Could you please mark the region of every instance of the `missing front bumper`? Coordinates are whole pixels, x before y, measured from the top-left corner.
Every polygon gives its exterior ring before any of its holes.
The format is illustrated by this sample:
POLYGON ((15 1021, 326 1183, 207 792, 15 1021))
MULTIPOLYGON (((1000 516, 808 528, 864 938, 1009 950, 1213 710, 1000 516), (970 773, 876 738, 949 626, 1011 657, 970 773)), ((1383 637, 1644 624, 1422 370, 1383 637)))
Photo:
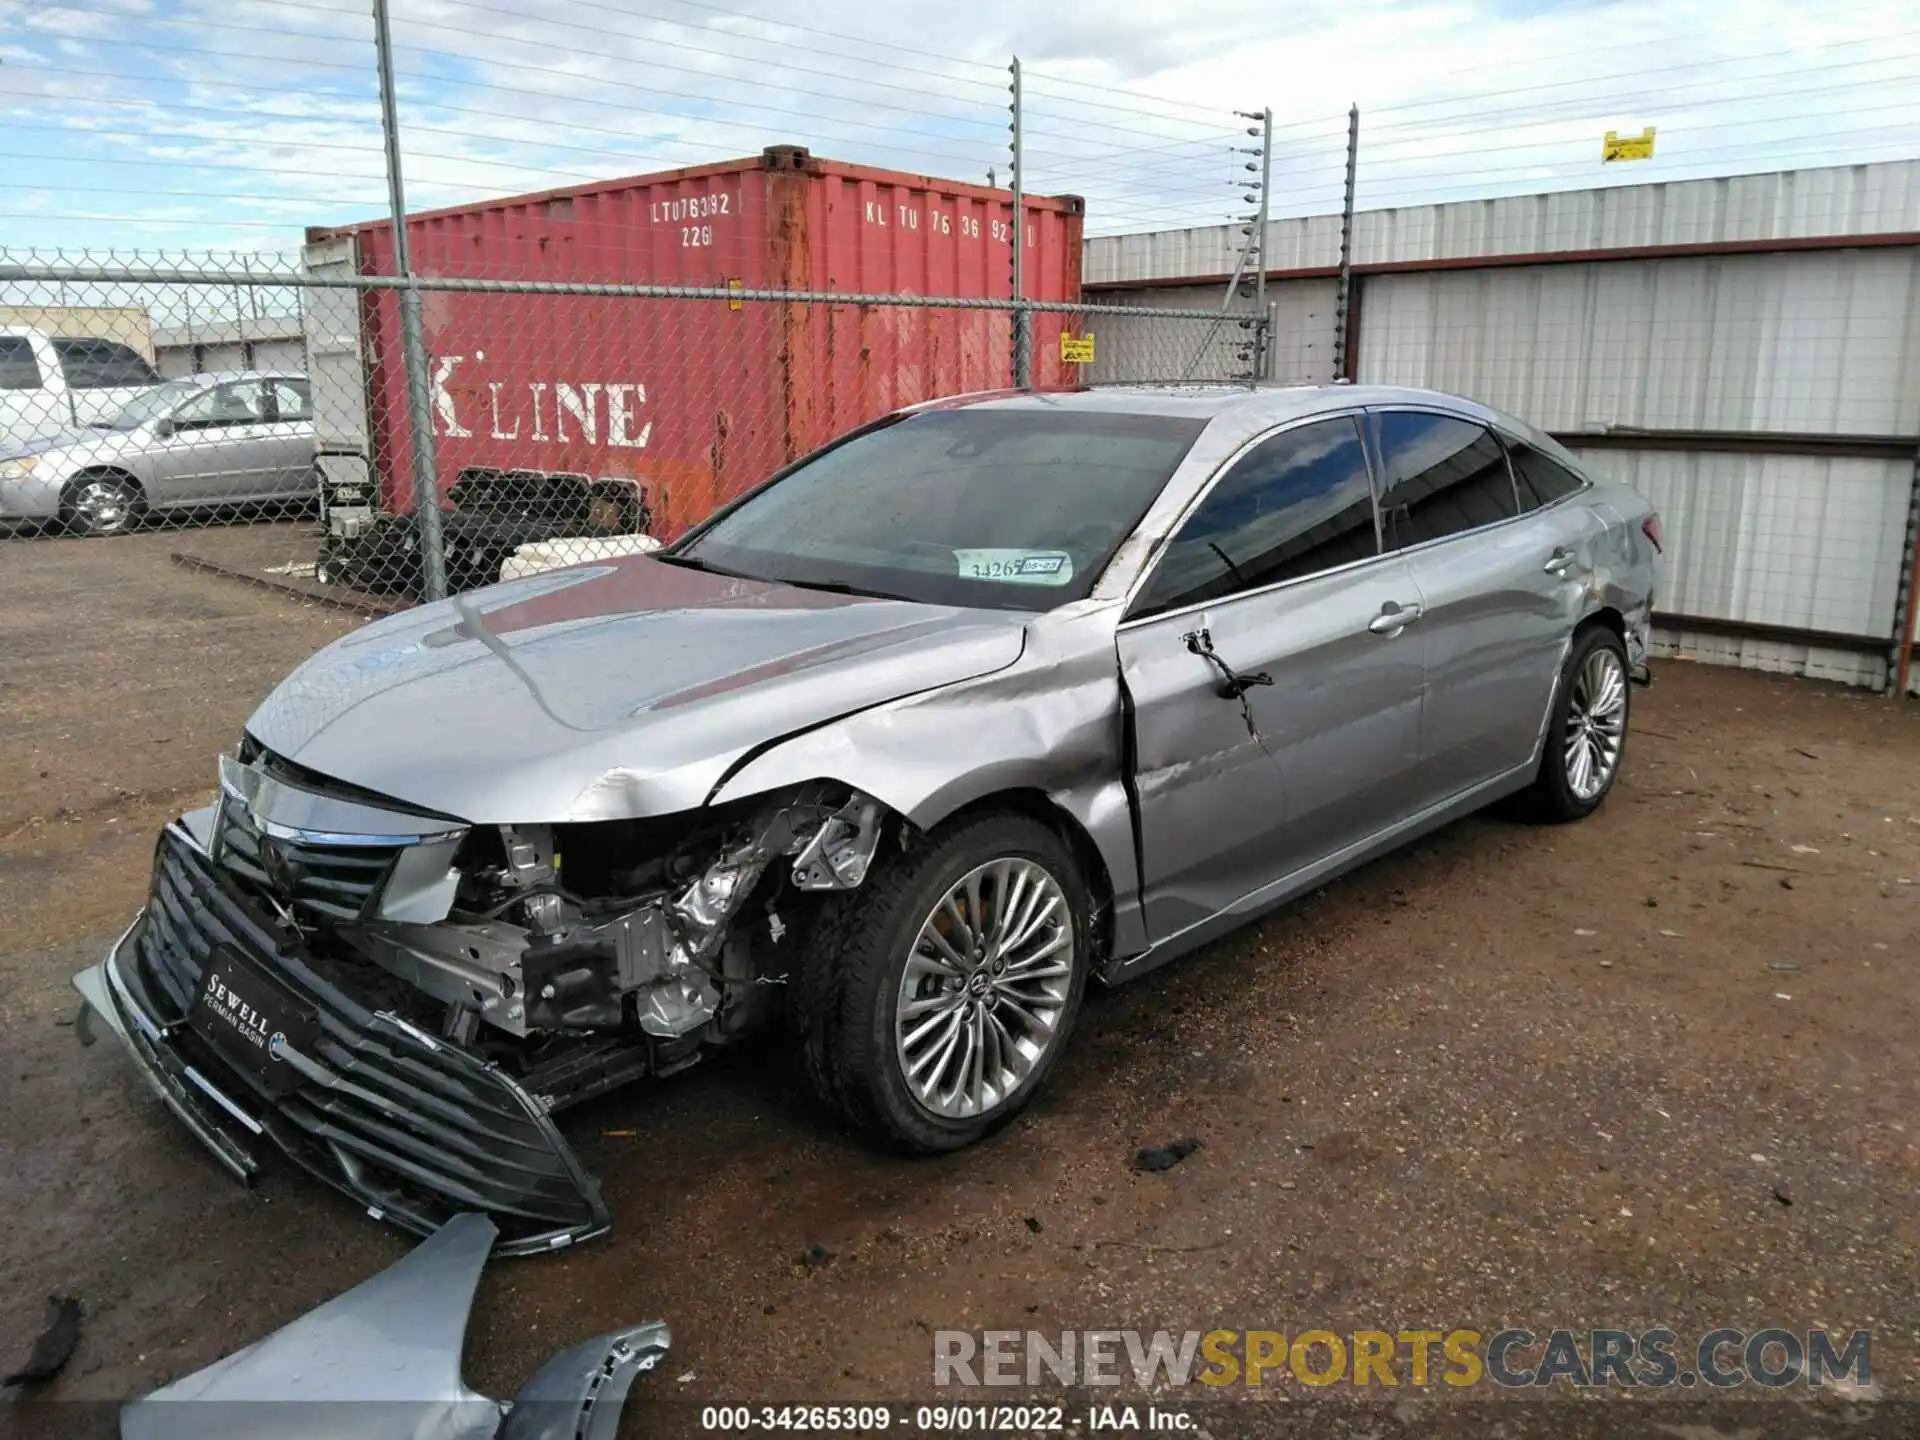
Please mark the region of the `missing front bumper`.
POLYGON ((117 1034, 158 1096, 231 1173, 248 1182, 258 1173, 261 1148, 275 1150, 365 1205, 372 1215, 425 1235, 459 1212, 488 1214, 501 1229, 500 1255, 546 1252, 599 1235, 610 1223, 596 1183, 558 1132, 544 1106, 501 1070, 389 1013, 370 1009, 317 973, 302 956, 284 951, 274 929, 176 824, 160 837, 149 906, 99 964, 73 980, 87 1007, 117 1034), (215 943, 236 948, 292 988, 320 1017, 314 1053, 300 1056, 298 1085, 278 1096, 202 1040, 186 1019, 215 943))

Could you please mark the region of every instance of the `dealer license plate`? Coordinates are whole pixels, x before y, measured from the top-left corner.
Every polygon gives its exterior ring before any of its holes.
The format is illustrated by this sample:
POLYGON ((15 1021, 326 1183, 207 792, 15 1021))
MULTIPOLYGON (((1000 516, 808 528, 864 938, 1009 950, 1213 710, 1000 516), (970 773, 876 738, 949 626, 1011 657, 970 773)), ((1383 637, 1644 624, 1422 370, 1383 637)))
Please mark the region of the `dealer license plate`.
POLYGON ((302 1076, 285 1058, 284 1049, 290 1045, 304 1055, 313 1055, 320 1028, 317 1011, 281 980, 260 968, 231 946, 215 946, 188 1018, 190 1027, 238 1069, 258 1080, 272 1095, 286 1095, 300 1084, 302 1076))

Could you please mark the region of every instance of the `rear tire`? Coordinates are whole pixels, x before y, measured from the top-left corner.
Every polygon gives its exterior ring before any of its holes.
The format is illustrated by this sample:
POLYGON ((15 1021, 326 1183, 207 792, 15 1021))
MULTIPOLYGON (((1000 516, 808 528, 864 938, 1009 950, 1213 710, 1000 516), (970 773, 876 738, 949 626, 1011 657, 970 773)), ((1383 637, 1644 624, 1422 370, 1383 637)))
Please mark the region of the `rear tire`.
POLYGON ((820 1099, 861 1136, 890 1150, 922 1154, 962 1149, 998 1129, 1026 1107, 1065 1048, 1084 992, 1093 935, 1088 894, 1067 845, 1053 830, 1029 816, 1000 813, 976 816, 878 859, 861 889, 829 899, 806 930, 794 980, 791 1015, 807 1080, 820 1099))
POLYGON ((145 510, 144 495, 137 483, 125 475, 104 473, 80 476, 68 484, 62 496, 61 519, 67 531, 75 535, 109 535, 125 533, 137 526, 145 510))
POLYGON ((1577 633, 1557 684, 1538 773, 1530 789, 1522 794, 1522 810, 1529 817, 1547 823, 1566 823, 1584 818, 1600 806, 1616 781, 1624 761, 1632 690, 1624 641, 1608 627, 1597 623, 1577 633))

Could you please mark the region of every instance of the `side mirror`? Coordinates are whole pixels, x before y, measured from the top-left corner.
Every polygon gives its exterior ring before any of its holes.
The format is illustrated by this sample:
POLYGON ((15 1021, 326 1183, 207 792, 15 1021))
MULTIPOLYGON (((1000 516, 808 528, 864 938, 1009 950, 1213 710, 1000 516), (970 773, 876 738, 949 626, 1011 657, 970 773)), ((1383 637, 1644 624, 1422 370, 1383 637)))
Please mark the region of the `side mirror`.
POLYGON ((163 416, 155 420, 152 425, 152 433, 156 439, 164 439, 174 435, 176 428, 171 418, 163 416))

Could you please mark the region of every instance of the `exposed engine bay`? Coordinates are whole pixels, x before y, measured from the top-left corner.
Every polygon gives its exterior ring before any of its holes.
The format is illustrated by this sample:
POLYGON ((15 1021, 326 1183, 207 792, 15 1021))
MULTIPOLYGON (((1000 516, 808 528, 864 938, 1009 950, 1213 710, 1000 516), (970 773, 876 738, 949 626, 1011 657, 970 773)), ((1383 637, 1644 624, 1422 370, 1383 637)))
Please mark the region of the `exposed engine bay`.
POLYGON ((291 764, 250 740, 220 764, 221 799, 162 830, 147 906, 99 965, 76 976, 84 1042, 96 1017, 122 1040, 158 1096, 233 1175, 250 1182, 262 1169, 261 1142, 363 1204, 371 1215, 427 1235, 464 1210, 487 1214, 499 1225, 501 1255, 545 1252, 604 1233, 611 1220, 596 1182, 552 1121, 555 1112, 648 1075, 671 1074, 776 1015, 807 906, 863 884, 889 821, 881 804, 848 786, 818 783, 680 815, 568 824, 482 825, 416 808, 291 764))
POLYGON ((855 889, 864 881, 881 838, 883 813, 877 801, 844 786, 814 785, 793 793, 665 817, 579 824, 425 828, 433 817, 413 816, 414 830, 358 892, 334 873, 348 860, 379 861, 383 846, 327 842, 402 838, 323 831, 275 818, 320 796, 357 809, 393 805, 302 771, 248 742, 237 759, 222 761, 222 798, 208 847, 212 858, 273 908, 292 937, 354 989, 371 986, 413 1023, 504 1068, 550 1110, 573 1104, 643 1074, 667 1074, 695 1061, 702 1050, 757 1030, 776 1008, 788 965, 789 914, 810 895, 855 889))

